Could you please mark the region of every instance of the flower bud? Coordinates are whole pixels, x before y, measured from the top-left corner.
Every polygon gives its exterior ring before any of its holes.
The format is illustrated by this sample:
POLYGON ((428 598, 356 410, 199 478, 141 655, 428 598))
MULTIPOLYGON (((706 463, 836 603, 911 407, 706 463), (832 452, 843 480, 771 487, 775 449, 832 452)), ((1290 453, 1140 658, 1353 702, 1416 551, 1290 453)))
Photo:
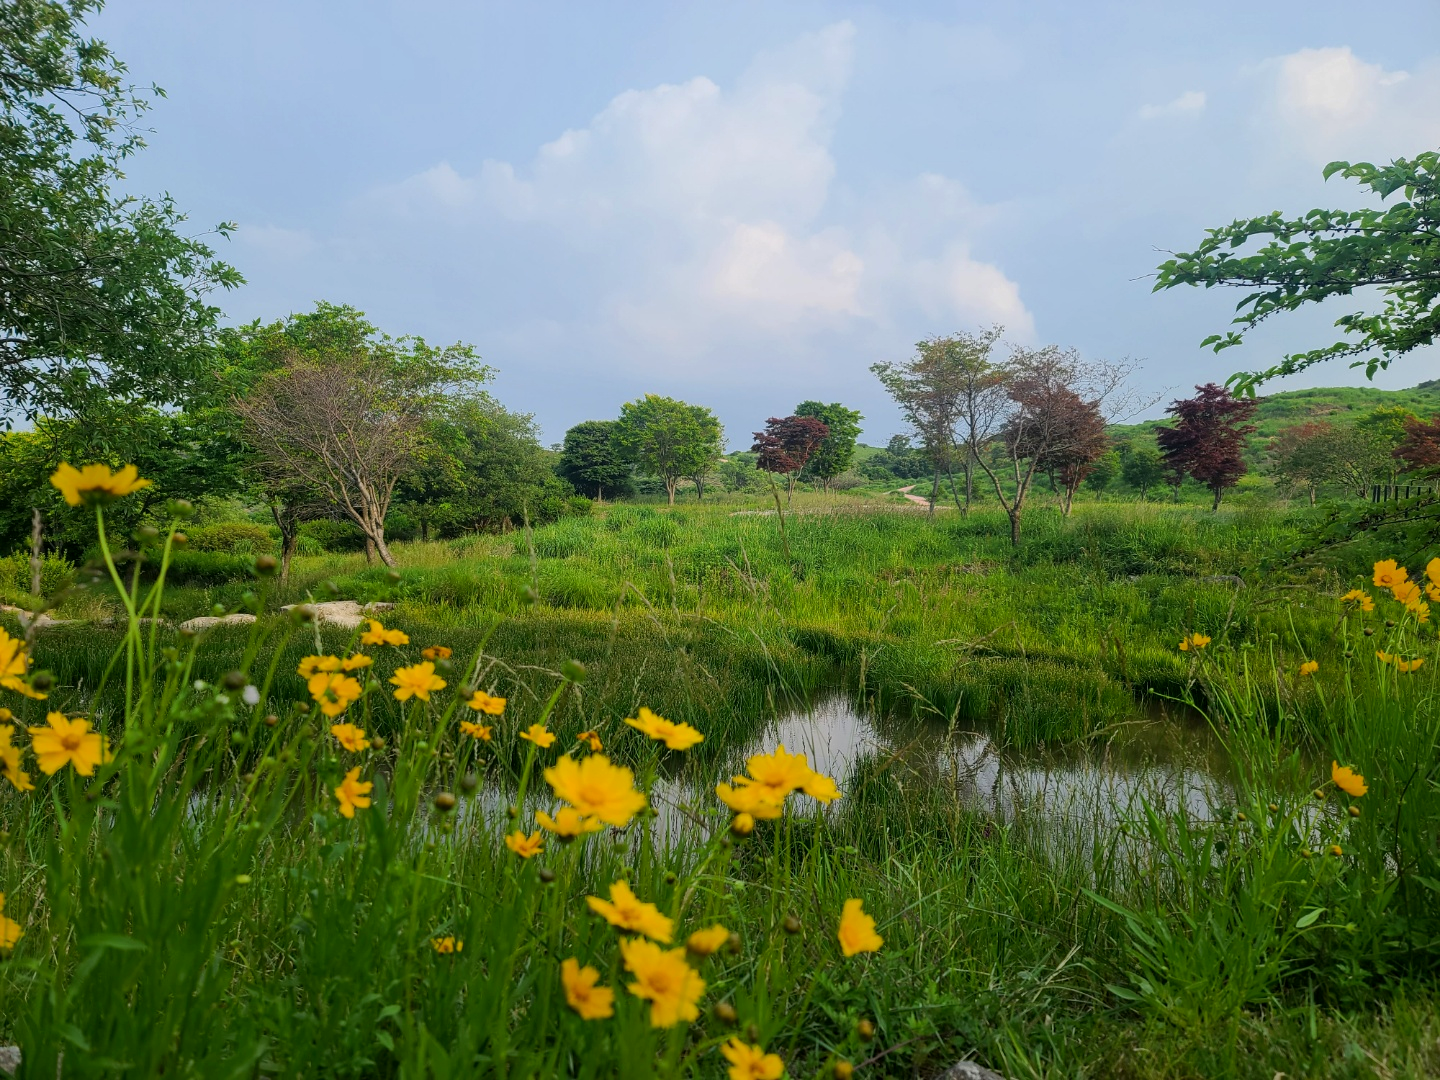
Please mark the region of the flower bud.
POLYGON ((802 929, 802 924, 799 918, 792 914, 788 914, 784 919, 782 925, 785 932, 792 935, 800 933, 802 929))
POLYGON ((255 561, 255 571, 258 576, 264 577, 268 577, 274 574, 278 567, 278 562, 273 555, 264 554, 257 557, 255 561))
POLYGON ((1269 811, 1273 813, 1279 811, 1279 807, 1277 803, 1271 802, 1268 806, 1269 811))
POLYGON ((433 804, 437 810, 443 813, 447 813, 454 810, 457 804, 456 796, 452 793, 443 791, 434 796, 433 804))
POLYGON ((302 623, 308 623, 313 621, 316 615, 314 607, 308 604, 300 604, 291 608, 291 617, 296 621, 302 623))
POLYGON ((467 795, 472 795, 478 789, 479 783, 479 779, 476 773, 472 772, 467 772, 460 782, 460 786, 463 793, 467 795))
POLYGON ((264 725, 272 729, 278 725, 279 719, 277 715, 273 714, 268 714, 264 719, 264 725))
POLYGON ((1359 808, 1353 805, 1352 805, 1347 808, 1348 815, 1353 818, 1358 818, 1361 812, 1359 808))
POLYGON ((584 683, 588 674, 585 665, 576 659, 569 659, 561 663, 560 672, 563 678, 574 683, 584 683))
POLYGON ((750 1043, 757 1044, 761 1041, 761 1034, 757 1025, 753 1021, 747 1025, 745 1032, 746 1038, 750 1043))
POLYGON ((159 530, 153 526, 145 525, 136 530, 134 537, 139 544, 144 545, 154 544, 159 538, 159 530))
POLYGON ((713 1011, 716 1018, 723 1023, 730 1025, 735 1024, 738 1020, 738 1012, 730 1002, 722 1001, 715 1004, 713 1011))
POLYGON ((311 707, 309 703, 301 701, 295 704, 295 710, 300 714, 305 715, 310 713, 311 707))
POLYGON ((378 735, 371 737, 370 744, 371 748, 376 751, 383 750, 386 744, 386 742, 384 738, 378 735))
POLYGON ((247 684, 247 678, 244 672, 237 670, 233 670, 228 672, 223 676, 221 681, 223 686, 228 690, 234 691, 242 689, 247 684))
POLYGON ((856 1026, 856 1033, 862 1041, 868 1042, 872 1040, 877 1032, 874 1023, 868 1019, 861 1019, 856 1026))
POLYGON ((185 499, 173 499, 168 502, 167 509, 171 517, 177 520, 187 520, 194 516, 195 510, 193 503, 185 499))
POLYGON ((742 940, 740 934, 732 931, 727 938, 726 947, 731 954, 739 954, 742 947, 742 940))
POLYGON ((224 605, 217 603, 211 606, 211 616, 218 618, 224 617, 227 613, 224 605))
POLYGON ((184 547, 188 542, 188 536, 183 532, 178 531, 172 534, 171 539, 172 545, 176 547, 184 547))
POLYGON ((542 867, 538 872, 538 876, 541 882, 547 884, 553 883, 556 879, 556 872, 552 869, 548 867, 542 867))
POLYGON ((251 884, 252 879, 250 875, 246 874, 239 874, 234 879, 234 884, 238 886, 245 886, 251 884))
POLYGON ((321 584, 321 588, 327 595, 334 596, 338 596, 340 591, 338 584, 331 580, 326 580, 321 584))
POLYGON ((832 1074, 836 1080, 851 1080, 854 1073, 854 1067, 848 1060, 840 1059, 835 1061, 832 1067, 832 1074))
POLYGON ((1369 637, 1373 636, 1374 632, 1375 632, 1373 628, 1369 627, 1364 627, 1363 632, 1364 636, 1369 637))
POLYGON ((42 693, 50 691, 54 684, 54 680, 48 671, 38 671, 32 677, 30 682, 31 688, 42 693))
POLYGON ((507 816, 512 819, 518 818, 519 814, 519 809, 516 805, 512 804, 507 807, 507 816))
POLYGON ((755 820, 751 814, 742 812, 735 815, 730 825, 730 830, 735 836, 746 837, 752 833, 755 826, 755 820))

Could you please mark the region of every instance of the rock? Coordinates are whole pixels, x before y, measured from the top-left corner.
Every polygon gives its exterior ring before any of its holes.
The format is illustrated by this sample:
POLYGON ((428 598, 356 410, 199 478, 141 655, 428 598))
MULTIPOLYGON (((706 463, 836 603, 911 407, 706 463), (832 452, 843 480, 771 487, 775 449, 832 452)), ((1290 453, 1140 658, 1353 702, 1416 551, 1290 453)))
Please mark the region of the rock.
POLYGON ((21 624, 22 629, 29 627, 33 618, 33 627, 37 631, 76 624, 80 620, 56 619, 42 612, 37 616, 32 616, 31 612, 23 608, 10 605, 0 605, 0 614, 13 614, 21 624))
POLYGON ((1245 584, 1242 578, 1237 575, 1210 575, 1201 579, 1206 583, 1223 584, 1228 584, 1233 585, 1238 588, 1245 588, 1245 584))
POLYGON ((9 1075, 14 1075, 18 1070, 21 1060, 20 1048, 16 1046, 0 1046, 0 1072, 9 1075))
POLYGON ((970 1060, 963 1060, 951 1066, 946 1072, 942 1074, 939 1080, 1006 1080, 1003 1076, 970 1060))
MULTIPOLYGON (((362 606, 359 602, 351 600, 335 600, 337 601, 318 602, 307 605, 314 611, 317 622, 351 630, 359 628, 366 617, 394 609, 394 603, 376 602, 362 606)), ((287 613, 298 605, 286 605, 280 609, 282 613, 287 613)))
POLYGON ((181 623, 179 629, 183 631, 198 632, 209 630, 217 626, 240 625, 249 625, 256 622, 256 616, 248 613, 234 613, 222 617, 208 616, 196 617, 181 623))

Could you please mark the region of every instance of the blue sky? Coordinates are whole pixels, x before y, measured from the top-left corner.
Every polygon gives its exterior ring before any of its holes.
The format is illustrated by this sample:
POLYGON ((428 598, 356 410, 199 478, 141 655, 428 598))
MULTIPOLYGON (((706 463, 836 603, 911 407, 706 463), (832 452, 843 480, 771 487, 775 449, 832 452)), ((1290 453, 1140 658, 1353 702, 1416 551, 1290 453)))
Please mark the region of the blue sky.
MULTIPOLYGON (((582 419, 614 417, 621 402, 652 391, 711 405, 734 446, 805 398, 843 401, 866 413, 866 441, 881 443, 903 425, 867 370, 873 361, 902 359, 922 336, 1001 323, 1015 342, 1072 345, 1088 355, 1142 360, 1138 383, 1169 398, 1292 349, 1334 341, 1325 311, 1275 322, 1244 348, 1216 356, 1196 346, 1225 325, 1238 293, 1151 294, 1148 277, 1165 250, 1186 250, 1211 226, 1254 213, 1359 202, 1348 181, 1320 181, 1323 163, 1338 158, 1378 160, 1440 146, 1440 8, 1430 0, 1390 3, 1381 19, 1341 2, 1185 3, 549 3, 115 0, 90 26, 128 62, 136 81, 160 83, 170 95, 150 113, 150 147, 127 170, 135 190, 172 192, 198 228, 227 219, 240 227, 220 251, 250 282, 220 300, 232 320, 272 319, 324 299, 361 307, 386 331, 471 342, 498 371, 494 390, 507 405, 536 415, 548 442, 582 419)), ((1397 388, 1440 375, 1434 352, 1410 358, 1376 381, 1397 388)), ((1335 365, 1272 388, 1365 381, 1335 365)))

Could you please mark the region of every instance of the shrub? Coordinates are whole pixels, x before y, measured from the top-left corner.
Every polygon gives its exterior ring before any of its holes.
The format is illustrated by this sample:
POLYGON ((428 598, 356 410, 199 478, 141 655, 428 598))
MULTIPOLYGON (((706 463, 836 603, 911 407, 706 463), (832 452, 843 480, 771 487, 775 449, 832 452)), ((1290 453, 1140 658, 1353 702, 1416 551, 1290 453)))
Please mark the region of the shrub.
POLYGON ((365 538, 361 530, 350 521, 335 519, 322 519, 308 522, 301 526, 301 541, 308 540, 319 547, 321 552, 332 552, 339 553, 360 551, 364 550, 365 538))
MULTIPOLYGON (((6 558, 0 558, 0 596, 16 599, 30 594, 31 576, 30 556, 26 553, 18 552, 6 558)), ((75 565, 61 555, 47 554, 43 558, 41 572, 41 596, 53 596, 70 582, 75 570, 75 565)))
POLYGON ((200 551, 180 550, 172 554, 167 580, 176 585, 222 584, 233 580, 246 578, 252 573, 255 556, 214 551, 200 551))
POLYGON ((275 552, 276 538, 272 528, 250 522, 232 521, 196 527, 188 531, 188 549, 196 552, 258 555, 275 552))

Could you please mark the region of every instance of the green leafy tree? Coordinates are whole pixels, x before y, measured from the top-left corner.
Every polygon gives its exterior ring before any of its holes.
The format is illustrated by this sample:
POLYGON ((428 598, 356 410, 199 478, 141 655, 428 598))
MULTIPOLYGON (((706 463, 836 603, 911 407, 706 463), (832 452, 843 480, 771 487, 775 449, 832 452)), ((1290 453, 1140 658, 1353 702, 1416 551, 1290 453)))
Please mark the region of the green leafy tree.
POLYGON ((627 495, 633 491, 632 468, 616 440, 616 421, 584 421, 566 431, 556 471, 580 492, 602 500, 607 495, 613 498, 627 495))
POLYGON ((722 429, 719 421, 708 408, 653 394, 624 404, 615 431, 617 444, 628 459, 645 472, 660 478, 664 484, 669 503, 674 504, 676 487, 682 478, 700 476, 712 471, 722 452, 722 429))
POLYGON ((1107 488, 1120 473, 1122 463, 1119 452, 1112 449, 1101 455, 1090 463, 1089 470, 1084 479, 1084 484, 1098 495, 1107 488))
POLYGON ((1164 460, 1158 448, 1150 442, 1132 442, 1124 445, 1121 450, 1120 478, 1124 483, 1138 490, 1142 501, 1146 498, 1149 489, 1165 480, 1167 474, 1164 460))
POLYGON ((1240 344, 1248 331, 1276 314, 1375 287, 1385 299, 1380 312, 1349 312, 1335 321, 1346 337, 1330 345, 1284 356, 1280 363, 1265 370, 1235 375, 1230 382, 1238 393, 1253 395, 1258 384, 1275 377, 1292 374, 1329 359, 1354 357, 1370 378, 1397 358, 1432 343, 1440 332, 1440 152, 1431 151, 1379 167, 1369 163, 1332 162, 1323 169, 1326 180, 1339 173, 1386 201, 1399 192, 1401 198, 1386 207, 1348 211, 1315 209, 1297 218, 1286 218, 1278 211, 1207 231, 1205 240, 1192 252, 1182 253, 1160 265, 1155 291, 1186 285, 1247 289, 1233 323, 1241 328, 1206 338, 1201 344, 1219 351, 1240 344))
POLYGON ((857 410, 850 409, 839 403, 825 404, 813 400, 803 402, 795 409, 795 416, 817 419, 825 424, 829 433, 812 454, 801 473, 801 479, 819 482, 826 491, 830 490, 836 478, 850 468, 853 461, 863 415, 857 410))
POLYGON ((9 0, 0 6, 0 319, 0 423, 9 426, 19 417, 90 415, 108 400, 169 405, 185 401, 205 375, 212 354, 209 345, 219 312, 204 299, 211 290, 237 286, 243 279, 203 242, 178 231, 184 219, 171 200, 119 196, 112 190, 124 159, 144 147, 136 122, 150 101, 126 82, 126 69, 102 42, 82 36, 82 20, 101 6, 98 0, 9 0))

